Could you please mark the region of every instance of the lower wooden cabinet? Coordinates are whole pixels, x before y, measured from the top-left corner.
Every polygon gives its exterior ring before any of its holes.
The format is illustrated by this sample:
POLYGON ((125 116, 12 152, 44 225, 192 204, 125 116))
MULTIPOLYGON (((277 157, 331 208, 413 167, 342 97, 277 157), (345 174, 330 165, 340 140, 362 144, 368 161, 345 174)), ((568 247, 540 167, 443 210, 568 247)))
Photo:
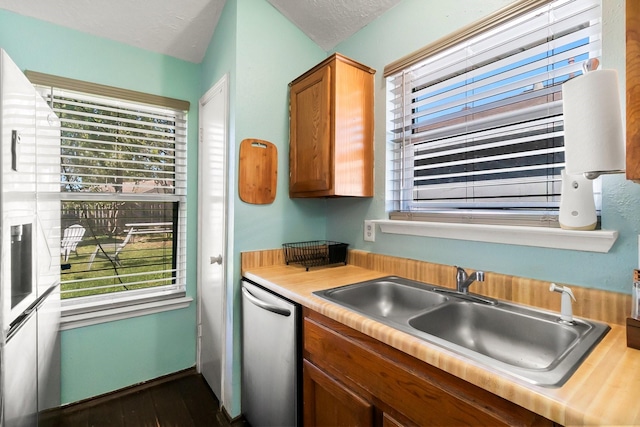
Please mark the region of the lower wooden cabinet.
POLYGON ((308 309, 304 309, 303 336, 304 343, 303 382, 304 426, 381 426, 385 427, 446 425, 527 426, 554 426, 553 422, 506 400, 410 356, 370 337, 308 309))
POLYGON ((309 362, 305 360, 303 364, 304 426, 373 426, 374 415, 373 410, 373 405, 356 394, 309 362))

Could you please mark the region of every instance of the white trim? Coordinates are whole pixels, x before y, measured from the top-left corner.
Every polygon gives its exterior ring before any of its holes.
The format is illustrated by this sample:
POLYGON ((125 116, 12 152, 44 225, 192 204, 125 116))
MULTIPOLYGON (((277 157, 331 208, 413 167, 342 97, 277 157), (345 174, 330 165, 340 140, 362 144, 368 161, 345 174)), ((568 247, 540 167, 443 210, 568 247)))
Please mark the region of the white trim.
MULTIPOLYGON (((204 187, 202 170, 204 166, 201 159, 205 158, 203 151, 203 127, 205 123, 203 112, 205 105, 217 96, 221 96, 224 101, 223 134, 223 146, 224 170, 222 174, 224 180, 223 185, 224 190, 223 235, 216 237, 223 239, 221 255, 223 261, 221 265, 222 270, 221 315, 221 330, 222 340, 220 384, 211 384, 212 389, 218 396, 221 406, 225 406, 231 398, 226 390, 231 388, 231 379, 228 379, 226 365, 231 362, 227 357, 228 352, 233 349, 228 348, 227 333, 227 282, 232 263, 227 258, 234 253, 229 247, 230 243, 229 233, 232 217, 229 213, 230 198, 229 183, 226 177, 233 176, 231 163, 229 159, 231 151, 230 146, 230 137, 231 127, 229 121, 230 114, 229 97, 230 76, 226 72, 199 100, 199 105, 198 159, 198 229, 202 229, 205 208, 201 194, 204 187)), ((208 239, 212 236, 204 236, 198 233, 198 248, 196 280, 197 284, 197 319, 196 368, 198 373, 202 373, 202 323, 203 301, 202 297, 204 284, 202 270, 203 265, 210 265, 210 254, 204 253, 203 246, 204 239, 208 239)))
POLYGON ((379 225, 382 233, 409 235, 485 242, 560 249, 605 253, 609 252, 618 237, 618 231, 610 230, 580 231, 541 227, 510 226, 475 224, 465 224, 413 221, 383 220, 373 220, 375 224, 379 225))
POLYGON ((107 322, 121 320, 151 314, 180 309, 187 308, 194 299, 186 296, 184 297, 155 301, 147 303, 137 304, 114 308, 66 316, 62 316, 60 324, 60 330, 68 330, 107 322))
POLYGON ((79 297, 67 298, 61 299, 61 306, 62 316, 70 316, 78 314, 111 309, 126 306, 136 305, 158 301, 179 298, 185 296, 185 285, 168 285, 139 289, 133 289, 128 291, 110 292, 79 297))

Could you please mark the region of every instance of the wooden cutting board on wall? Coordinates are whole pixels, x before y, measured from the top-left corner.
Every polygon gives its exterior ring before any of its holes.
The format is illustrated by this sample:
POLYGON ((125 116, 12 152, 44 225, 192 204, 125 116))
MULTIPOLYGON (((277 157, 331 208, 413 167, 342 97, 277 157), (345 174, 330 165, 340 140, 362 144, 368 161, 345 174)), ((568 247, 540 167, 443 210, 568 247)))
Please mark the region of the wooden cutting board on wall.
POLYGON ((253 204, 269 204, 273 202, 276 195, 277 173, 277 147, 272 143, 267 141, 256 139, 244 139, 241 143, 240 147, 239 162, 239 196, 242 201, 253 204))

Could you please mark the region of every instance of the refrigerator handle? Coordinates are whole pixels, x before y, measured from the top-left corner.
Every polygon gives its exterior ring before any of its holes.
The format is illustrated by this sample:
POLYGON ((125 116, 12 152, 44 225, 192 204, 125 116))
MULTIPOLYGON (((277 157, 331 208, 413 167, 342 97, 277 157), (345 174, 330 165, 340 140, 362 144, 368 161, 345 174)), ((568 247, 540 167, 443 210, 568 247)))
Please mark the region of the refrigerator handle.
POLYGON ((280 315, 287 317, 291 315, 290 310, 284 309, 264 302, 253 295, 245 288, 243 286, 242 292, 247 299, 252 303, 257 306, 261 308, 274 313, 280 315))
POLYGON ((52 284, 49 288, 18 316, 10 325, 7 334, 7 340, 15 334, 29 319, 34 312, 43 304, 45 300, 55 289, 61 283, 57 282, 52 284))
POLYGON ((11 322, 10 326, 7 332, 6 339, 8 341, 22 328, 36 311, 36 307, 31 306, 26 309, 19 315, 16 318, 13 322, 11 322))
POLYGON ((14 171, 18 171, 18 165, 19 161, 20 149, 21 136, 17 130, 12 130, 11 137, 11 152, 12 156, 11 169, 14 171))

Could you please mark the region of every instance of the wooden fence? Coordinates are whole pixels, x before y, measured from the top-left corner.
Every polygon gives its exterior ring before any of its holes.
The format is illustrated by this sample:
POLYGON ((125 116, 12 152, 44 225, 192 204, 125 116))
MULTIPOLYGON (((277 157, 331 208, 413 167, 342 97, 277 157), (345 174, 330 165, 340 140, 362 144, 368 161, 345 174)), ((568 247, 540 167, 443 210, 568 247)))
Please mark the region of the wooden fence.
POLYGON ((175 214, 175 204, 166 202, 75 202, 66 201, 62 203, 61 218, 61 224, 62 230, 73 224, 79 224, 91 229, 95 235, 108 235, 112 236, 124 232, 127 223, 162 222, 173 222, 175 214))

